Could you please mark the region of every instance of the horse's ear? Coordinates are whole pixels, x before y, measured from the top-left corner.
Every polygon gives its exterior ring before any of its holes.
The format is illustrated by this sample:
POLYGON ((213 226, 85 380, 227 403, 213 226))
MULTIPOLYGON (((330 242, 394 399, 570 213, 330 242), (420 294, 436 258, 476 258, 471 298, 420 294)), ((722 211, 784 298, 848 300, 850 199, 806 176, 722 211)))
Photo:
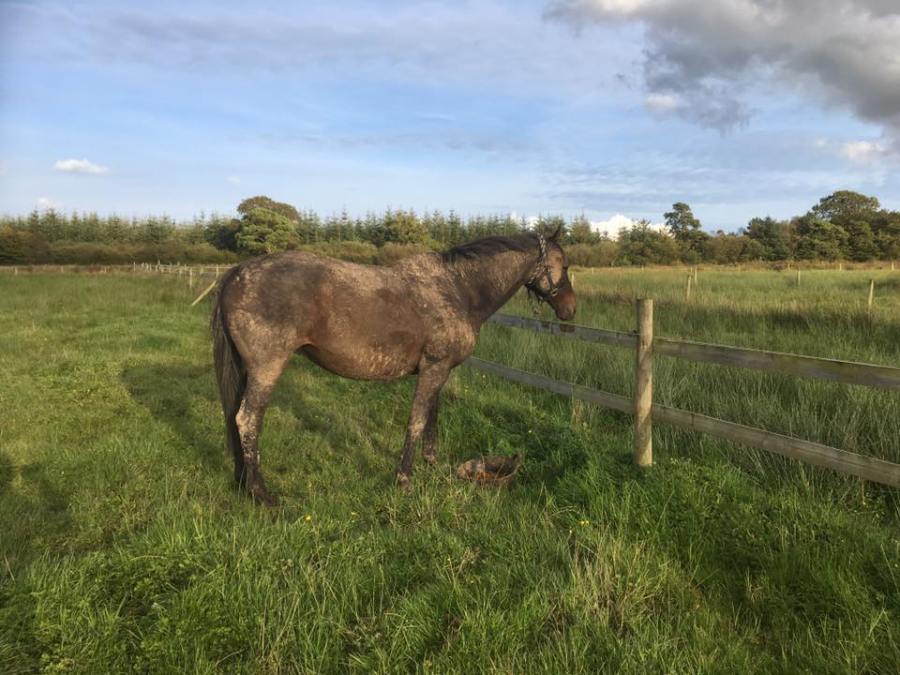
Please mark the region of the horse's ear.
POLYGON ((561 225, 557 225, 557 227, 553 233, 548 237, 549 241, 558 243, 559 238, 561 233, 561 225))

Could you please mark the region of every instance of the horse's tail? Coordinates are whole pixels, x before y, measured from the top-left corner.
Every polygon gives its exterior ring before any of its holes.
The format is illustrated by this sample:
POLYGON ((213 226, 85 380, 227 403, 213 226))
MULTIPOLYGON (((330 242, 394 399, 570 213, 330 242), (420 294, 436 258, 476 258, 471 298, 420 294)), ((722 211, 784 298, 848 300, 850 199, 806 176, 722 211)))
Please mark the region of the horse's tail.
POLYGON ((246 387, 246 369, 230 335, 224 317, 222 302, 222 292, 237 273, 236 267, 226 272, 219 284, 211 321, 215 370, 225 421, 226 443, 234 458, 236 479, 241 482, 243 471, 243 453, 236 418, 246 387))

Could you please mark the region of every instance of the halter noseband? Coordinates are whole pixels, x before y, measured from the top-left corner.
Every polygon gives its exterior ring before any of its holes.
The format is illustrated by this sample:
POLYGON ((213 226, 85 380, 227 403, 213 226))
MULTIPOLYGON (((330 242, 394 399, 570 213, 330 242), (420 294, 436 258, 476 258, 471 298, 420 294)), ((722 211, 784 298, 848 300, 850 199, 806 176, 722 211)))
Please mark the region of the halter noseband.
POLYGON ((531 275, 525 285, 528 292, 529 300, 531 304, 533 312, 537 314, 539 310, 539 302, 546 301, 546 297, 554 297, 558 295, 560 289, 558 285, 553 283, 551 270, 548 261, 548 248, 547 241, 543 234, 538 234, 539 252, 539 257, 536 265, 531 275), (542 276, 545 278, 549 289, 546 293, 540 292, 536 284, 542 276))

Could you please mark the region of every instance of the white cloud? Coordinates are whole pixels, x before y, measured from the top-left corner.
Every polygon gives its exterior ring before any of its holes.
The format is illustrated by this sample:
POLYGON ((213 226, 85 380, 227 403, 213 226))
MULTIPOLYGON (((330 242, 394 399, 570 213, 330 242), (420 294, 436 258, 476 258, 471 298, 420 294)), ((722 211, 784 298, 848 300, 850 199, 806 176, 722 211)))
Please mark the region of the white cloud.
POLYGON ((870 166, 885 160, 889 162, 897 158, 897 147, 883 140, 862 140, 842 141, 824 138, 819 138, 814 143, 814 147, 818 150, 824 151, 834 156, 838 156, 855 164, 870 166))
POLYGON ((233 185, 238 185, 242 182, 241 181, 240 177, 231 175, 233 176, 227 176, 226 179, 227 182, 233 185))
POLYGON ((56 204, 50 199, 46 197, 39 197, 36 202, 36 207, 40 210, 47 210, 56 208, 56 204))
MULTIPOLYGON (((637 221, 620 213, 617 213, 606 220, 596 221, 590 221, 591 229, 600 234, 605 234, 614 239, 618 237, 620 230, 625 229, 629 229, 635 225, 637 221)), ((662 231, 666 229, 665 225, 661 223, 651 224, 651 229, 662 231)))
POLYGON ((669 112, 680 108, 683 104, 682 100, 677 95, 669 94, 651 93, 646 96, 644 100, 644 104, 647 109, 656 112, 669 112))
POLYGON ((97 174, 103 174, 109 171, 108 167, 90 162, 86 159, 64 159, 55 162, 53 168, 57 171, 74 173, 97 174))
POLYGON ((840 149, 840 154, 851 161, 865 164, 873 161, 889 153, 889 149, 881 143, 864 140, 845 142, 840 149))

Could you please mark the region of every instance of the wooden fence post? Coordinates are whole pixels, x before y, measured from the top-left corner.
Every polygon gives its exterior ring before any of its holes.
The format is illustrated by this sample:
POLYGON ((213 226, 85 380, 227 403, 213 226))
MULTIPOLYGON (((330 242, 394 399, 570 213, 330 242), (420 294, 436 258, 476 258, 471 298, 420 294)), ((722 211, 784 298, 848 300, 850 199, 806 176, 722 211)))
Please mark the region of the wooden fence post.
POLYGON ((685 291, 685 300, 690 302, 692 283, 692 277, 690 273, 687 276, 685 291))
POLYGON ((635 464, 639 467, 648 467, 652 465, 652 363, 653 341, 653 299, 637 299, 637 332, 634 403, 635 411, 635 422, 633 455, 635 464))
POLYGON ((873 307, 874 293, 874 289, 875 283, 874 279, 870 279, 869 284, 868 296, 867 307, 867 311, 871 313, 873 307))
POLYGON ((193 269, 191 266, 188 271, 189 283, 189 289, 193 289, 193 269))

